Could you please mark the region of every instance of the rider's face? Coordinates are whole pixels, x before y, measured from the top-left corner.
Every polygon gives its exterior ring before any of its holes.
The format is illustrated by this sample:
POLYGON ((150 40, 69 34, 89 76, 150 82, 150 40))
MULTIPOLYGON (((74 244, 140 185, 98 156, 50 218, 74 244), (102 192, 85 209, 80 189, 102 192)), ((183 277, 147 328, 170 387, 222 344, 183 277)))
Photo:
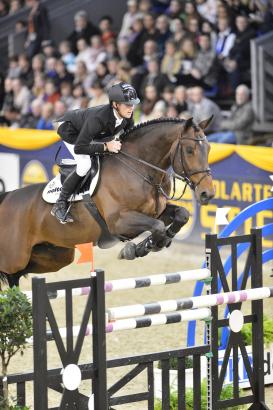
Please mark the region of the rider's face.
POLYGON ((119 114, 121 116, 124 118, 131 118, 132 115, 134 110, 134 105, 129 105, 121 103, 116 103, 116 107, 119 114))

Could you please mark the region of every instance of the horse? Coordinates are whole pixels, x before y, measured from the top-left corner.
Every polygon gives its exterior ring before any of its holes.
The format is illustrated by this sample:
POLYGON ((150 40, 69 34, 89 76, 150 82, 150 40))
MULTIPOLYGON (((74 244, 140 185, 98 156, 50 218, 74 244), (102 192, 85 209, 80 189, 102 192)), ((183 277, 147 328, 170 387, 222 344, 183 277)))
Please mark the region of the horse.
POLYGON ((103 227, 90 213, 84 201, 74 202, 71 209, 75 223, 61 224, 50 214, 52 206, 42 199, 42 194, 45 184, 34 184, 12 191, 0 194, 0 270, 1 282, 8 282, 9 286, 18 286, 20 277, 29 273, 39 273, 55 272, 74 261, 75 245, 90 242, 103 248, 109 247, 120 241, 128 241, 119 254, 120 259, 132 259, 145 256, 150 252, 159 250, 169 246, 173 238, 188 220, 189 215, 186 209, 167 203, 171 190, 171 177, 177 177, 186 182, 194 192, 197 200, 201 205, 206 205, 214 195, 213 181, 208 164, 209 145, 204 132, 213 117, 196 124, 192 118, 186 120, 169 118, 162 118, 137 125, 126 131, 122 137, 122 150, 117 154, 105 155, 101 161, 101 171, 99 187, 91 198, 111 236, 111 241, 102 241, 103 227), (134 238, 147 231, 151 234, 138 244, 131 242, 134 238))

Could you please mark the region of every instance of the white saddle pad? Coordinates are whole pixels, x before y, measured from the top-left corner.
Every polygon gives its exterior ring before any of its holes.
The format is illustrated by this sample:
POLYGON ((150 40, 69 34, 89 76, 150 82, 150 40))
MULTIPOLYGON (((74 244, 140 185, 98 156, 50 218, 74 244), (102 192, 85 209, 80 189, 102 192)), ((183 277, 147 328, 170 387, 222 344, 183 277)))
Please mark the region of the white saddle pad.
MULTIPOLYGON (((56 174, 58 175, 51 180, 50 180, 44 189, 42 194, 42 198, 48 203, 54 204, 57 200, 61 191, 62 186, 60 174, 56 174)), ((88 194, 89 194, 91 197, 94 192, 96 188, 99 179, 100 171, 100 164, 98 160, 98 171, 92 180, 88 191, 76 195, 72 195, 69 200, 75 201, 79 201, 83 199, 83 195, 88 194)))

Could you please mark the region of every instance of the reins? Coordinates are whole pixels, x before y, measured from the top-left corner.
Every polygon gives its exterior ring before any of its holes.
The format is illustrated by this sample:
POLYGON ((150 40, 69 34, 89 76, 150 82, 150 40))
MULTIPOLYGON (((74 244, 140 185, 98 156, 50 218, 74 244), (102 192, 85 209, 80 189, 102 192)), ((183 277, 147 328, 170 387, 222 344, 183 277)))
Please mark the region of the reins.
POLYGON ((205 138, 193 138, 187 137, 183 138, 181 136, 176 147, 175 152, 171 160, 172 169, 174 169, 174 161, 179 150, 180 152, 180 163, 184 174, 180 175, 173 171, 169 172, 163 169, 144 160, 134 156, 124 151, 120 151, 115 157, 117 159, 133 172, 144 180, 151 185, 156 188, 157 192, 161 194, 168 200, 179 201, 184 195, 188 185, 193 191, 199 185, 206 176, 210 175, 210 168, 203 170, 198 170, 190 172, 187 172, 184 165, 185 161, 183 155, 182 140, 192 140, 198 142, 203 141, 205 138), (170 197, 164 190, 161 183, 155 183, 151 176, 146 176, 136 169, 127 161, 119 157, 120 154, 127 158, 136 162, 144 165, 156 171, 168 176, 173 182, 173 192, 170 197), (186 183, 180 196, 175 198, 176 184, 176 178, 186 183), (193 183, 190 178, 191 176, 197 174, 204 174, 196 184, 193 183))

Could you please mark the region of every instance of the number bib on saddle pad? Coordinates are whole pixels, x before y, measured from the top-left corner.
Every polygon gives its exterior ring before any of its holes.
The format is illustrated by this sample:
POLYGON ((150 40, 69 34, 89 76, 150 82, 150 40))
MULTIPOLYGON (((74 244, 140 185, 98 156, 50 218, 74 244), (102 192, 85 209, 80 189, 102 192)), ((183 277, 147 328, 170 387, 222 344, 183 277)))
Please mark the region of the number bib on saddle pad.
MULTIPOLYGON (((56 177, 49 181, 43 191, 42 196, 44 200, 48 203, 54 204, 57 200, 61 191, 62 184, 66 177, 74 170, 76 166, 76 162, 70 159, 66 159, 61 161, 60 168, 60 173, 56 177)), ((99 180, 100 172, 100 163, 98 157, 92 157, 92 167, 85 178, 83 183, 70 198, 69 201, 79 201, 83 199, 83 195, 86 194, 93 195, 97 186, 99 180)))

